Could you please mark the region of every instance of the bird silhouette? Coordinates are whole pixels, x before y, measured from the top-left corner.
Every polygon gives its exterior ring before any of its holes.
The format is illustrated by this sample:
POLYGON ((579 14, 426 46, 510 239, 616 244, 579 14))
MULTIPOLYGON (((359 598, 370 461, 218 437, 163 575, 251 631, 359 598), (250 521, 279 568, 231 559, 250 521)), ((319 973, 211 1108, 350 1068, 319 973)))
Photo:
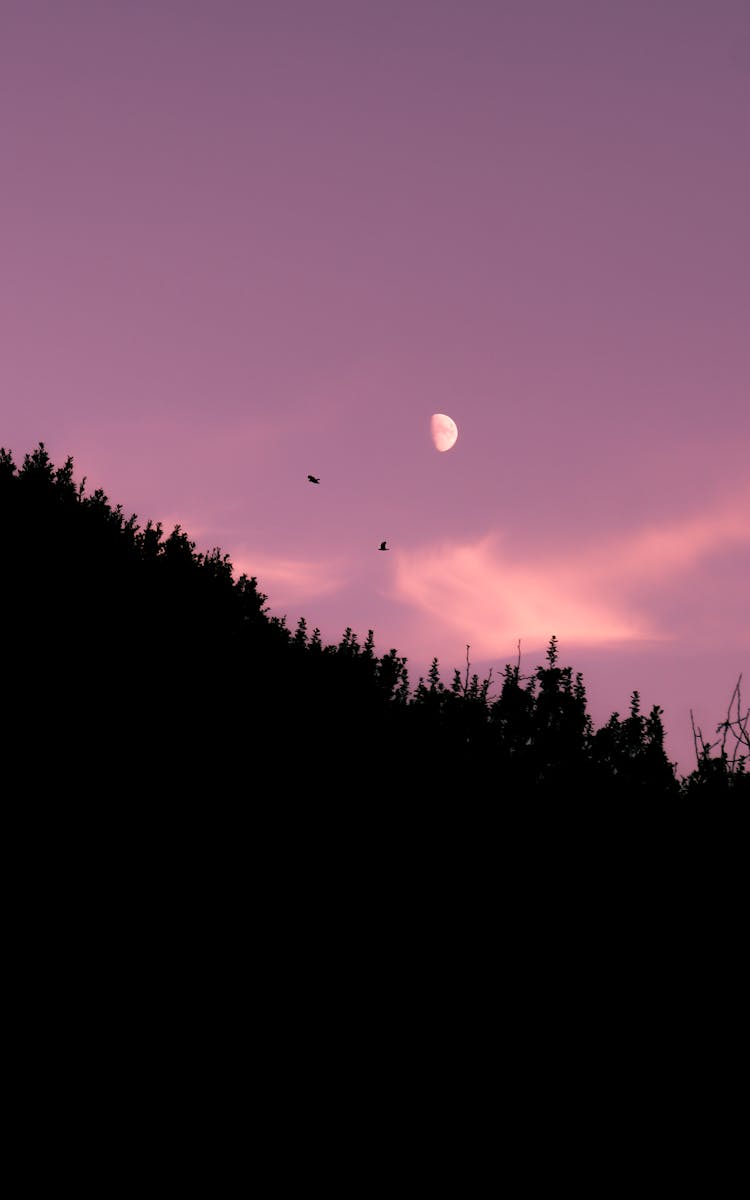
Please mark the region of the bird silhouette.
POLYGON ((380 545, 379 550, 382 551, 386 551, 390 548, 387 547, 385 540, 380 545))
POLYGON ((320 483, 320 479, 313 476, 314 475, 308 474, 307 478, 311 483, 318 484, 320 483))

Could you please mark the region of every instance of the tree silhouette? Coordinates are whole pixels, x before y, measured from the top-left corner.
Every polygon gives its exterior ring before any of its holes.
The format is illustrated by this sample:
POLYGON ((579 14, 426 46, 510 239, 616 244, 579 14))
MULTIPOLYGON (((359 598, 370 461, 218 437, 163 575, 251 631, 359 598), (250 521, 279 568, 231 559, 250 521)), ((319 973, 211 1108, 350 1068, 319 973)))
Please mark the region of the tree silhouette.
POLYGON ((330 646, 301 618, 294 632, 269 612, 256 577, 234 577, 231 561, 218 547, 202 553, 178 524, 166 535, 160 524, 129 517, 99 489, 87 496, 84 481, 75 484, 72 457, 56 469, 41 441, 18 470, 9 451, 0 448, 0 559, 8 634, 4 655, 5 678, 14 698, 7 739, 34 743, 34 771, 53 790, 64 777, 101 802, 116 794, 159 806, 232 797, 257 813, 270 811, 282 795, 327 796, 362 805, 372 794, 408 806, 420 802, 515 802, 528 798, 563 800, 682 799, 748 796, 748 722, 738 680, 718 741, 710 744, 696 731, 697 769, 679 782, 665 754, 662 711, 657 705, 645 716, 636 690, 624 720, 616 711, 598 731, 592 727, 582 675, 560 664, 557 637, 551 636, 544 664, 522 677, 519 663, 505 666, 497 696, 491 699, 492 679, 472 673, 467 645, 465 669, 444 686, 437 659, 411 692, 406 659, 393 648, 378 657, 372 629, 362 644, 351 626, 330 646))

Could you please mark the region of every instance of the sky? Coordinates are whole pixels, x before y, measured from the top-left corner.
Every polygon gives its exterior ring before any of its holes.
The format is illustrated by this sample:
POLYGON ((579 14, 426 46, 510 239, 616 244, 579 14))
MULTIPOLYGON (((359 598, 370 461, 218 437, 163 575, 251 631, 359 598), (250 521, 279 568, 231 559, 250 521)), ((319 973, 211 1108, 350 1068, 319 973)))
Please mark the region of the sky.
POLYGON ((521 673, 534 671, 554 633, 563 665, 582 671, 594 722, 628 711, 631 691, 664 709, 667 753, 682 774, 695 767, 690 715, 713 738, 739 674, 750 697, 750 8, 746 0, 123 0, 0 0, 0 441, 19 463, 39 442, 129 513, 185 529, 201 551, 219 546, 240 572, 256 577, 272 614, 320 628, 324 642, 338 641, 347 626, 406 657, 412 685, 437 657, 446 684, 456 667, 499 678, 521 649, 521 673), (460 431, 454 448, 440 454, 430 438, 430 417, 449 413, 460 431))

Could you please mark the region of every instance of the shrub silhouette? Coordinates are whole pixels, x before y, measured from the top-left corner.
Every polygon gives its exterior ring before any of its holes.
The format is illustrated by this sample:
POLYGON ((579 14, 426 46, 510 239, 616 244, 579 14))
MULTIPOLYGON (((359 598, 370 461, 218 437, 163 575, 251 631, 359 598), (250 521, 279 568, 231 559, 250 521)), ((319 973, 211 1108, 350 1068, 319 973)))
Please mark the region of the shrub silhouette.
POLYGON ((412 802, 546 799, 683 799, 748 796, 747 722, 737 689, 737 717, 727 718, 720 756, 704 743, 693 775, 678 782, 664 751, 661 708, 642 714, 637 691, 624 720, 615 712, 601 729, 592 728, 582 676, 559 664, 558 640, 552 635, 544 664, 522 678, 519 664, 506 666, 497 697, 491 699, 492 679, 472 675, 469 661, 446 688, 436 659, 411 692, 406 661, 395 649, 376 656, 372 629, 363 643, 349 627, 337 645, 325 645, 303 618, 292 632, 284 619, 270 615, 256 577, 234 577, 230 559, 217 548, 201 554, 179 525, 167 534, 149 519, 143 527, 104 494, 74 482, 72 457, 55 469, 43 442, 16 468, 11 453, 0 449, 0 559, 6 618, 4 674, 12 705, 5 745, 33 745, 29 766, 47 787, 59 789, 62 778, 88 797, 120 795, 180 806, 193 797, 251 802, 257 812, 268 810, 290 794, 309 802, 330 796, 361 802, 371 795, 412 802))

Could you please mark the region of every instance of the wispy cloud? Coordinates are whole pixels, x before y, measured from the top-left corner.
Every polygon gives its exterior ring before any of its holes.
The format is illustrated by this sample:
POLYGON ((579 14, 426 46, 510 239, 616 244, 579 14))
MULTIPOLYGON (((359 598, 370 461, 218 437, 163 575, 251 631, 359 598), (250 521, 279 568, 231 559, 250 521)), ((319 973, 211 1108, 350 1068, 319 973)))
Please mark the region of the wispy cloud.
POLYGON ((639 531, 620 546, 618 553, 623 573, 629 578, 665 580, 698 564, 710 555, 728 550, 731 546, 750 543, 750 492, 745 492, 713 511, 676 522, 656 524, 639 531))
POLYGON ((610 643, 670 639, 671 635, 644 598, 644 584, 658 592, 703 563, 707 557, 750 542, 749 496, 745 493, 703 515, 649 526, 625 537, 592 539, 587 543, 525 561, 505 548, 501 534, 491 533, 470 542, 454 542, 394 553, 394 598, 413 606, 436 626, 457 632, 462 640, 470 640, 475 653, 491 655, 504 650, 519 638, 544 645, 553 632, 568 644, 596 646, 610 643))
POLYGON ((445 544, 412 552, 395 553, 395 597, 416 607, 432 620, 456 631, 461 641, 469 639, 476 654, 494 654, 521 637, 530 642, 545 643, 553 632, 569 643, 600 643, 658 636, 646 621, 592 589, 580 562, 540 561, 529 564, 514 561, 503 548, 498 535, 488 535, 470 544, 445 544))
POLYGON ((276 608, 281 604, 304 602, 309 599, 330 595, 341 589, 347 581, 347 572, 341 560, 307 560, 241 551, 231 555, 235 579, 242 574, 256 577, 261 591, 268 595, 270 603, 276 608))
MULTIPOLYGON (((160 521, 165 539, 173 532, 177 526, 196 546, 196 552, 204 552, 213 547, 208 545, 213 530, 212 526, 195 517, 191 511, 179 513, 174 510, 164 513, 151 520, 160 521)), ((146 520, 139 518, 138 524, 144 526, 146 520)))

